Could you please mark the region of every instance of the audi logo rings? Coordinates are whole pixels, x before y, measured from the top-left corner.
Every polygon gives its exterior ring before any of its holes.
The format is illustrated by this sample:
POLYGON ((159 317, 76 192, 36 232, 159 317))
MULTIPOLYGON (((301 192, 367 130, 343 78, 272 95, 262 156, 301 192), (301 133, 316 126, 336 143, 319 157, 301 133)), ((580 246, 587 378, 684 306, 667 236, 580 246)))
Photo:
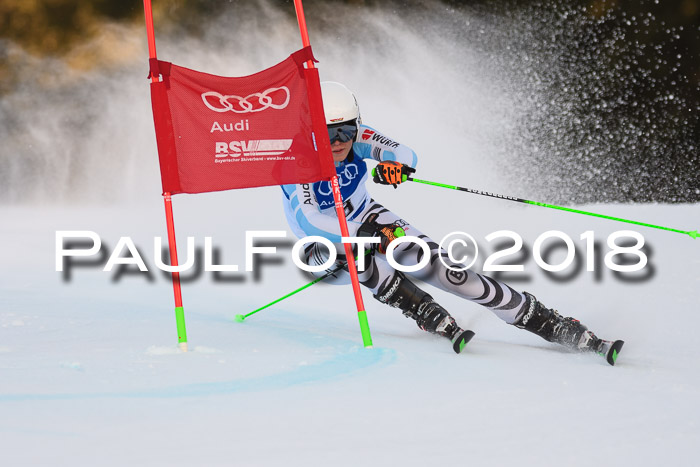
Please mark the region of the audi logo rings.
POLYGON ((223 95, 214 91, 210 91, 200 94, 204 103, 209 109, 220 113, 229 111, 240 114, 258 112, 271 108, 276 109, 282 109, 286 108, 290 100, 290 90, 285 86, 268 89, 259 93, 254 93, 244 97, 233 95, 223 95), (269 95, 279 91, 284 91, 285 95, 285 100, 281 103, 273 103, 273 98, 269 95))

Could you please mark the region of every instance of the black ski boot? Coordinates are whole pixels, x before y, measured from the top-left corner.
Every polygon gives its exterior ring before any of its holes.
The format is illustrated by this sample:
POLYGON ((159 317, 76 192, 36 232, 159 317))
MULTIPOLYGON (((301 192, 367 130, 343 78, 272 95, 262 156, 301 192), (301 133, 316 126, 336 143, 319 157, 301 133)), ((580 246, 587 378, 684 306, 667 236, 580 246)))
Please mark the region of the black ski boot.
POLYGON ((461 329, 447 311, 434 301, 431 296, 419 288, 407 278, 400 271, 396 271, 394 276, 374 297, 379 301, 393 307, 401 309, 404 315, 415 320, 419 328, 431 333, 438 334, 451 340, 453 344, 453 350, 459 354, 475 334, 471 331, 461 329))
POLYGON ((576 319, 569 317, 563 317, 555 310, 547 308, 532 295, 527 292, 523 292, 527 299, 522 311, 513 324, 517 327, 534 333, 548 341, 560 344, 570 349, 582 352, 594 352, 605 357, 610 365, 614 365, 621 348, 624 342, 620 340, 616 341, 607 341, 597 338, 594 333, 576 319))

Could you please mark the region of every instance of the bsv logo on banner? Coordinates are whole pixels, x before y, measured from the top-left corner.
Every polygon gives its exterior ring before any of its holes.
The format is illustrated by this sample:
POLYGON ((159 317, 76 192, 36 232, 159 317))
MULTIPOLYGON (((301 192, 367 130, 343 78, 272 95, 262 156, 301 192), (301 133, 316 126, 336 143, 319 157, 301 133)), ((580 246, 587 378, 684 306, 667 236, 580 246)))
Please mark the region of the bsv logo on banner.
POLYGON ((290 100, 290 91, 286 86, 270 88, 262 92, 254 93, 244 97, 233 95, 223 95, 214 91, 209 91, 201 94, 201 98, 206 106, 213 111, 221 113, 229 111, 240 114, 258 112, 271 108, 276 109, 282 109, 286 108, 290 100))
POLYGON ((256 140, 242 141, 220 142, 215 142, 215 156, 218 158, 228 157, 253 156, 278 156, 283 154, 290 149, 293 141, 292 139, 279 139, 275 140, 256 140))

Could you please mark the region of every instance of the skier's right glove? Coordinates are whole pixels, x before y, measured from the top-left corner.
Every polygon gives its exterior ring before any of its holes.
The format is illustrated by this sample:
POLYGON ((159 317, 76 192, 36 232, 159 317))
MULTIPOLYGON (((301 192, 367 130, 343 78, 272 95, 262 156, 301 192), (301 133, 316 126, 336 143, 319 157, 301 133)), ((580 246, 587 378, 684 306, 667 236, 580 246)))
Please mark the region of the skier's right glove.
POLYGON ((389 244, 398 237, 405 236, 405 231, 399 226, 395 224, 381 224, 376 221, 378 214, 374 213, 368 217, 358 229, 357 234, 358 237, 380 237, 380 243, 376 244, 372 244, 372 248, 383 254, 385 254, 389 244))

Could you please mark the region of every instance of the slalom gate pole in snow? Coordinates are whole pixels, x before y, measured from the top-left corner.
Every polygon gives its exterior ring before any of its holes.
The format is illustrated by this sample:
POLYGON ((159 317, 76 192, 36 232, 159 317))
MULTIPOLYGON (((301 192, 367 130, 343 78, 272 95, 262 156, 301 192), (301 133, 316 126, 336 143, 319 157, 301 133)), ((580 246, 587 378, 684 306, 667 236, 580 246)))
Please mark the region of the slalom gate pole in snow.
MULTIPOLYGON (((345 245, 346 256, 348 259, 348 267, 351 277, 352 286, 356 304, 363 342, 365 348, 373 347, 365 307, 363 301, 358 277, 351 245, 347 243, 345 245)), ((344 237, 350 237, 342 199, 338 177, 334 174, 331 180, 332 190, 334 197, 336 211, 340 226, 341 234, 344 237)), ((303 44, 304 48, 310 46, 310 42, 304 13, 303 9, 302 0, 294 0, 295 8, 303 44)), ((315 69, 313 61, 309 60, 306 64, 308 69, 315 69)), ((332 157, 330 151, 325 157, 332 157)), ((320 97, 320 89, 316 90, 320 97)), ((316 135, 316 137, 322 137, 325 135, 316 135)))
MULTIPOLYGON (((179 347, 185 352, 187 352, 187 339, 183 306, 182 301, 181 289, 179 272, 173 271, 172 276, 175 304, 175 312, 179 347)), ((169 192, 163 193, 166 217, 170 258, 170 262, 171 266, 178 266, 177 250, 171 196, 169 192)), ((144 0, 144 9, 148 40, 149 58, 150 63, 157 59, 153 20, 151 0, 144 0)), ((151 83, 159 82, 159 76, 152 72, 150 73, 151 83)))
POLYGON ((484 191, 461 187, 423 180, 405 176, 405 180, 435 186, 457 190, 479 195, 497 198, 533 205, 565 211, 579 214, 586 215, 627 223, 679 233, 688 235, 692 238, 698 238, 700 235, 697 231, 685 231, 631 220, 609 216, 585 211, 538 202, 515 197, 501 195, 484 191))

